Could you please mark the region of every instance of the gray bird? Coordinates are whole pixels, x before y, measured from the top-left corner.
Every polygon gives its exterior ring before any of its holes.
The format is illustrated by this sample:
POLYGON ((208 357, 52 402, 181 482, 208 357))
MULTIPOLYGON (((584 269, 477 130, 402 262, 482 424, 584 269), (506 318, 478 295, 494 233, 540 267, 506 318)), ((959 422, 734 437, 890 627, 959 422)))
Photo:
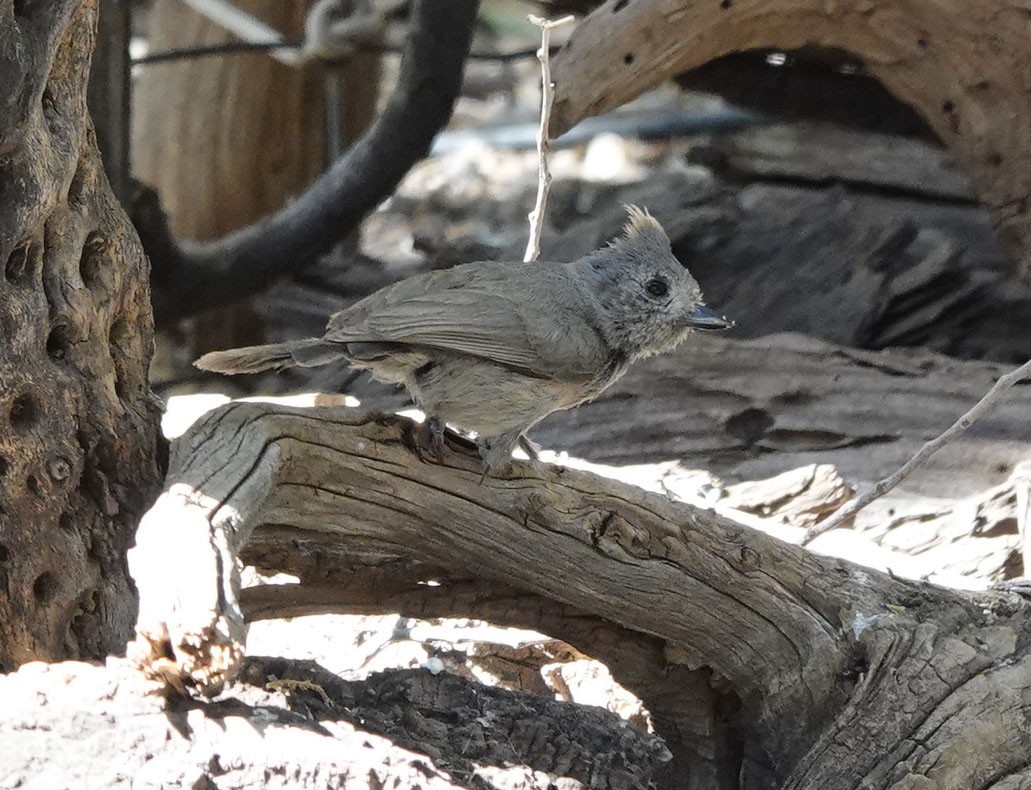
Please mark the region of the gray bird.
POLYGON ((720 330, 733 325, 704 305, 698 283, 672 253, 669 239, 657 219, 635 207, 628 207, 629 218, 622 235, 605 247, 571 263, 476 262, 416 275, 384 288, 331 317, 324 337, 207 353, 194 363, 201 369, 228 374, 249 373, 294 366, 315 367, 343 358, 353 367, 369 370, 376 380, 404 385, 417 405, 428 415, 431 435, 439 444, 445 423, 476 433, 478 447, 488 473, 506 468, 517 443, 535 460, 534 446, 523 434, 553 411, 569 409, 594 398, 622 376, 633 361, 673 349, 693 330, 720 330))

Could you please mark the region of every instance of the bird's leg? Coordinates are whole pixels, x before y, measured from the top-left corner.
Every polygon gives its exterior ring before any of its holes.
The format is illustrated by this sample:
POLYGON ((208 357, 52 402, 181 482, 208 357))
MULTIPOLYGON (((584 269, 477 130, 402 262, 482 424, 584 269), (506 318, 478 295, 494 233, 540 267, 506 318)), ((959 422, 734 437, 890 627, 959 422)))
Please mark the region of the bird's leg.
POLYGON ((535 466, 540 463, 540 459, 539 455, 541 447, 530 439, 524 434, 519 434, 518 445, 527 455, 529 459, 535 466))
POLYGON ((540 447, 528 438, 520 431, 515 431, 495 437, 478 437, 477 442, 477 447, 484 464, 484 471, 481 482, 489 475, 496 473, 504 474, 511 466, 513 461, 512 452, 516 446, 520 447, 529 457, 530 464, 535 473, 539 474, 544 464, 540 459, 539 455, 540 447))
POLYGON ((435 417, 428 417, 423 423, 413 427, 408 434, 409 438, 406 442, 411 450, 418 456, 421 461, 425 461, 424 450, 428 450, 439 463, 443 462, 445 445, 444 438, 446 428, 444 422, 435 417))
POLYGON ((442 462, 445 444, 444 439, 446 428, 445 423, 436 417, 429 417, 426 421, 425 425, 429 436, 429 446, 431 451, 436 457, 438 461, 442 462))
POLYGON ((528 438, 525 434, 520 434, 518 441, 518 445, 528 456, 530 465, 536 475, 540 475, 543 471, 546 465, 540 458, 541 446, 528 438))
POLYGON ((481 436, 477 438, 477 447, 484 466, 484 470, 480 482, 482 483, 488 475, 504 473, 512 466, 512 452, 519 441, 520 432, 511 432, 500 436, 488 437, 481 436))

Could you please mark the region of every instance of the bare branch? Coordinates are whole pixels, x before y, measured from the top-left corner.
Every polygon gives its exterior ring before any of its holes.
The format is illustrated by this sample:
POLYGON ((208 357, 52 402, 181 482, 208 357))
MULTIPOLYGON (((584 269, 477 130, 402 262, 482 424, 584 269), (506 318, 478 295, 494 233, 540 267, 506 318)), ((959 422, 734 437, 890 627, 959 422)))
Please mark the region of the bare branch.
POLYGON ((538 188, 535 206, 529 217, 530 227, 530 236, 524 256, 524 261, 534 261, 540 256, 540 242, 548 194, 552 180, 548 164, 548 150, 549 128, 554 86, 551 80, 549 55, 550 51, 550 33, 552 29, 567 23, 574 19, 571 15, 552 21, 533 15, 529 15, 530 22, 541 29, 541 45, 537 55, 541 64, 542 80, 541 118, 537 138, 537 146, 539 162, 539 175, 538 188))
POLYGON ((986 395, 943 433, 923 445, 919 451, 894 473, 880 480, 860 496, 840 509, 825 521, 809 529, 802 540, 802 545, 806 545, 820 535, 842 525, 855 516, 857 512, 894 488, 927 460, 933 454, 963 433, 990 409, 1008 389, 1031 375, 1031 359, 1020 367, 1000 377, 986 395))

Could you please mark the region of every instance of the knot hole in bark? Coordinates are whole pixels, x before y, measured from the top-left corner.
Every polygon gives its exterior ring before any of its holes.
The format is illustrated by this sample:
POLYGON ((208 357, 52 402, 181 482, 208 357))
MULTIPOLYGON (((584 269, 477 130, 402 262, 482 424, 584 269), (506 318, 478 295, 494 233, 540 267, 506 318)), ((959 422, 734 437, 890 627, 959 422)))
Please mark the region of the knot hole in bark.
POLYGON ((79 265, 80 276, 84 285, 92 290, 100 283, 100 277, 105 261, 105 253, 110 246, 104 236, 94 230, 87 237, 83 247, 79 265))
POLYGON ((21 285, 33 280, 41 262, 42 254, 42 247, 40 243, 28 240, 14 249, 9 256, 5 266, 5 278, 9 283, 21 285))
POLYGON ((63 361, 66 357, 69 348, 73 342, 72 330, 65 320, 59 319, 51 329, 46 341, 46 351, 49 358, 56 362, 63 361))
POLYGON ((40 405, 35 395, 30 392, 23 392, 12 400, 8 415, 10 424, 16 432, 23 433, 33 426, 41 413, 40 405))

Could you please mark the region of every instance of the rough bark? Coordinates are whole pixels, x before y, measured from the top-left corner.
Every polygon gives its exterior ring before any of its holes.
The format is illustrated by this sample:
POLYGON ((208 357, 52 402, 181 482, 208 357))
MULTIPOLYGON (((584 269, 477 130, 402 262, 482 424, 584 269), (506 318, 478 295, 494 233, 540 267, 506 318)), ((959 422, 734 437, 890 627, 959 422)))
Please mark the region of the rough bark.
POLYGON ((947 14, 932 0, 898 2, 828 3, 817 0, 732 0, 715 4, 686 0, 607 0, 579 25, 552 63, 556 86, 552 133, 559 134, 581 119, 614 108, 670 77, 727 54, 746 49, 820 47, 850 52, 899 100, 914 107, 968 175, 980 200, 991 210, 1000 237, 1017 260, 1025 279, 1031 279, 1031 111, 1027 97, 1031 87, 1031 74, 1026 67, 1028 10, 1024 4, 1000 0, 979 0, 950 8, 947 14))
POLYGON ((152 331, 146 261, 129 221, 115 201, 103 171, 86 106, 86 85, 97 20, 97 2, 0 3, 0 259, 5 264, 0 287, 0 325, 5 340, 0 356, 0 668, 31 660, 102 656, 120 649, 132 630, 136 599, 123 559, 140 514, 151 502, 161 482, 158 406, 146 383, 152 331))
POLYGON ((273 282, 313 263, 353 231, 363 216, 388 196, 411 166, 425 156, 436 133, 446 124, 460 89, 462 72, 474 25, 479 0, 421 0, 413 6, 398 85, 374 126, 298 198, 262 221, 208 244, 179 243, 168 230, 154 193, 143 193, 135 206, 136 224, 154 265, 155 313, 159 322, 180 318, 259 291, 273 282))

